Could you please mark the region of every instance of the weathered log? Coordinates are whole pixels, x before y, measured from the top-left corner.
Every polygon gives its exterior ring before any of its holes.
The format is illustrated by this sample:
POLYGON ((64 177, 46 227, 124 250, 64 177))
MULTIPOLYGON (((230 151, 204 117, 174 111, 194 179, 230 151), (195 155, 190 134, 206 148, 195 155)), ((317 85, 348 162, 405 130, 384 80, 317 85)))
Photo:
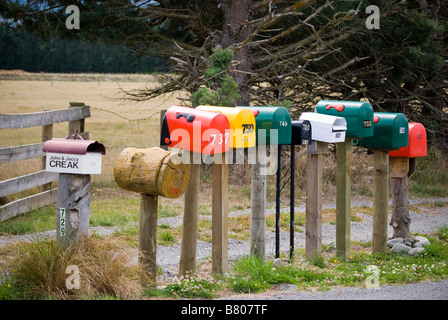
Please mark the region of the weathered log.
POLYGON ((188 164, 178 163, 178 161, 173 161, 173 157, 177 157, 177 155, 157 147, 147 149, 127 148, 121 152, 114 166, 114 174, 117 184, 123 189, 140 193, 157 196, 162 196, 170 198, 176 198, 183 194, 187 186, 190 174, 190 168, 188 164))

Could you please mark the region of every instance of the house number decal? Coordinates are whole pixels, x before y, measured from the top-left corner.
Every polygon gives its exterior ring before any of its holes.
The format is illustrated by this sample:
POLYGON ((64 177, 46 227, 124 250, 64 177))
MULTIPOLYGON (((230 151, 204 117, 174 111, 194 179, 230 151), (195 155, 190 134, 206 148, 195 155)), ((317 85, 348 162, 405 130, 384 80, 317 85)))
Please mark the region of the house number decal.
POLYGON ((66 230, 66 221, 65 208, 60 208, 60 236, 65 236, 66 230))

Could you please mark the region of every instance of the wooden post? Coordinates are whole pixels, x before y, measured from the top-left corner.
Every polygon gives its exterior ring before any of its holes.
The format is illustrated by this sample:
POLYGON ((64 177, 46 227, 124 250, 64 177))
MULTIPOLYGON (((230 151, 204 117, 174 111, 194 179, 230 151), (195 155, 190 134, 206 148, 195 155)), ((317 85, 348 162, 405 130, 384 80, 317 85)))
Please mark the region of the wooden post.
MULTIPOLYGON (((77 129, 79 134, 85 139, 88 139, 88 133, 85 133, 85 119, 81 119, 77 120, 69 121, 68 126, 68 135, 72 135, 75 131, 77 129)), ((69 108, 85 106, 85 103, 81 102, 69 102, 69 108)))
POLYGON ((251 196, 251 213, 250 236, 250 254, 256 256, 261 261, 265 261, 265 240, 266 218, 265 212, 266 204, 266 147, 263 145, 264 151, 260 154, 258 148, 260 147, 256 146, 256 163, 252 165, 251 196))
MULTIPOLYGON (((49 124, 49 125, 42 126, 42 131, 41 142, 45 142, 52 139, 53 137, 53 124, 49 124)), ((51 182, 41 186, 41 191, 43 192, 51 189, 52 184, 51 182)), ((41 166, 42 170, 46 170, 46 156, 43 156, 41 162, 41 166)))
POLYGON ((336 148, 337 150, 337 166, 336 177, 337 185, 336 208, 336 254, 338 257, 345 258, 349 256, 350 252, 350 227, 351 205, 351 173, 352 151, 351 146, 352 142, 351 139, 346 139, 345 142, 338 143, 336 148))
POLYGON ((91 180, 90 175, 72 174, 60 173, 58 182, 56 210, 57 224, 57 240, 64 244, 67 244, 81 237, 88 237, 90 214, 90 194, 91 180))
POLYGON ((226 159, 226 153, 221 153, 223 154, 214 156, 221 156, 222 161, 221 164, 213 162, 212 167, 212 177, 213 175, 212 192, 212 273, 223 273, 227 271, 228 267, 228 206, 227 202, 228 198, 228 165, 226 159))
POLYGON ((374 151, 374 175, 373 210, 374 214, 373 221, 372 248, 372 252, 386 252, 387 244, 388 197, 389 189, 389 181, 388 177, 389 171, 389 154, 388 150, 383 150, 379 149, 374 151))
POLYGON ((139 263, 144 274, 148 276, 152 286, 156 287, 157 264, 156 263, 157 239, 157 223, 158 201, 158 196, 149 195, 145 194, 141 194, 140 199, 140 210, 139 233, 139 248, 140 252, 139 259, 139 263))
POLYGON ((313 141, 313 143, 307 146, 307 174, 306 207, 306 255, 307 259, 312 258, 313 256, 322 254, 322 184, 323 162, 323 154, 328 151, 327 143, 313 141))
POLYGON ((410 234, 410 226, 411 220, 409 212, 408 183, 409 162, 409 158, 398 158, 392 157, 389 159, 390 175, 390 190, 392 202, 392 211, 390 223, 394 230, 393 238, 408 238, 410 234))
POLYGON ((200 181, 200 164, 194 163, 194 153, 190 151, 190 177, 185 192, 185 194, 183 224, 180 261, 179 268, 179 274, 184 276, 188 273, 195 273, 196 269, 196 253, 198 233, 198 200, 200 181))

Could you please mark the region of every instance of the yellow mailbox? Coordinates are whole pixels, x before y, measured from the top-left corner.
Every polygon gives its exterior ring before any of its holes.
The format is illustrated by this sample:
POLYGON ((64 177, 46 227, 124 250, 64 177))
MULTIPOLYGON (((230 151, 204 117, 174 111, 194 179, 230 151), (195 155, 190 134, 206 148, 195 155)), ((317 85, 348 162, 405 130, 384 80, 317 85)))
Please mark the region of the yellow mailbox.
POLYGON ((228 118, 230 125, 230 136, 229 134, 230 141, 229 148, 246 148, 255 147, 256 141, 256 129, 255 118, 252 112, 248 109, 228 107, 212 106, 198 106, 197 109, 209 111, 222 113, 228 118))

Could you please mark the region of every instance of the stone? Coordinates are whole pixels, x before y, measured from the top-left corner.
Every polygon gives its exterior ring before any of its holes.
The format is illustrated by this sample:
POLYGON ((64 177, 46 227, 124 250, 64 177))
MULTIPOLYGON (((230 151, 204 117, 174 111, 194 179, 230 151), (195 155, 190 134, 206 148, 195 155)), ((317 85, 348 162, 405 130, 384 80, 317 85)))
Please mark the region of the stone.
POLYGON ((422 242, 418 241, 416 241, 415 243, 414 241, 413 248, 422 248, 423 246, 422 242))
POLYGON ((275 260, 274 258, 273 265, 274 266, 282 266, 283 264, 282 260, 280 258, 276 258, 275 260))
POLYGON ((402 243, 402 244, 404 243, 403 238, 394 238, 387 241, 387 243, 388 247, 391 248, 397 243, 402 243))
POLYGON ((430 244, 429 240, 425 237, 421 236, 417 236, 415 237, 420 243, 421 241, 421 243, 423 246, 428 245, 430 244))
POLYGON ((411 256, 416 256, 420 254, 422 252, 426 250, 422 247, 417 247, 415 248, 414 248, 410 250, 409 250, 408 254, 411 256))
POLYGON ((402 253, 407 253, 412 248, 402 243, 397 243, 391 248, 391 252, 402 253))

